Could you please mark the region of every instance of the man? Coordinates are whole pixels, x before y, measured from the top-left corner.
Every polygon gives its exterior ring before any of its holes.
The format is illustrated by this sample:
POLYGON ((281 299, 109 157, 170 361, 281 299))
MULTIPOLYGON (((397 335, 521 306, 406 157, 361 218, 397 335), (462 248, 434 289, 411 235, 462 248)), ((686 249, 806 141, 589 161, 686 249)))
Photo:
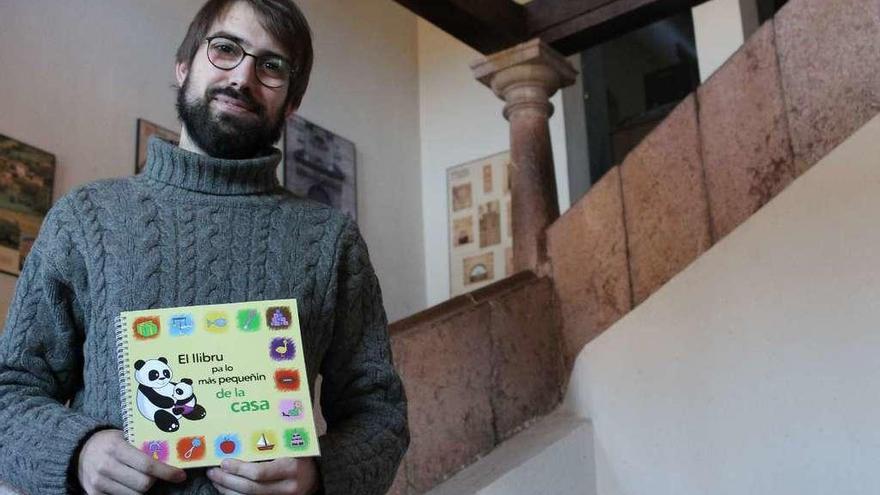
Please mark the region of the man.
POLYGON ((156 493, 383 494, 390 485, 409 440, 404 392, 391 363, 387 326, 378 284, 361 237, 352 220, 336 211, 289 194, 278 185, 274 172, 281 155, 270 146, 278 140, 285 118, 297 109, 307 84, 312 61, 311 37, 305 20, 290 0, 211 0, 197 13, 177 54, 178 112, 183 124, 180 148, 158 139, 150 140, 146 173, 132 178, 105 180, 83 186, 62 197, 48 215, 19 280, 0 345, 0 479, 35 495, 77 492, 116 494, 156 493), (321 457, 256 463, 225 461, 222 467, 184 472, 153 460, 122 438, 113 321, 120 311, 151 308, 283 298, 297 298, 310 383, 322 374, 321 407, 329 428, 320 439, 321 457))

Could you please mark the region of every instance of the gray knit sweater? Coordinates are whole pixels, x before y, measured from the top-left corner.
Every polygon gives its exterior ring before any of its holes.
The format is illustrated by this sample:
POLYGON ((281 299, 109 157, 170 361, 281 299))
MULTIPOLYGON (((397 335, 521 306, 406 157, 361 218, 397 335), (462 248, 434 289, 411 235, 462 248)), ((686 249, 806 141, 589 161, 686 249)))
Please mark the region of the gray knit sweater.
MULTIPOLYGON (((33 495, 63 494, 74 489, 76 452, 90 434, 105 427, 121 428, 113 320, 119 311, 285 298, 297 298, 310 384, 322 374, 321 407, 329 429, 320 439, 319 468, 326 494, 377 494, 386 492, 409 442, 405 396, 400 379, 392 367, 387 325, 379 288, 364 243, 353 221, 334 210, 296 197, 280 188, 275 176, 279 152, 249 160, 219 160, 188 152, 155 138, 149 142, 147 172, 132 178, 105 180, 82 186, 60 199, 47 216, 20 277, 0 343, 0 479, 33 495)), ((182 485, 157 484, 150 493, 217 493, 201 470, 188 470, 188 481, 182 485)))

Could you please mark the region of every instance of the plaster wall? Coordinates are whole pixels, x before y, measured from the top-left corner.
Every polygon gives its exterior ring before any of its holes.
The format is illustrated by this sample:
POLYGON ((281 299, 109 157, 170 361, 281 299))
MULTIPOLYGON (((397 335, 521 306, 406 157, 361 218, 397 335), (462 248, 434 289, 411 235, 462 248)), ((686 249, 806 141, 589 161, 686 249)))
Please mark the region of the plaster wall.
POLYGON ((880 204, 880 172, 873 157, 880 156, 880 117, 876 117, 648 299, 583 348, 574 367, 564 408, 593 422, 598 494, 602 495, 740 493, 856 494, 880 492, 880 475, 872 462, 880 453, 874 415, 880 403, 873 392, 880 384, 876 350, 880 344, 876 329, 880 319, 880 270, 873 263, 880 241, 874 220, 880 204))
POLYGON ((745 33, 743 17, 744 11, 741 4, 746 1, 754 4, 754 0, 711 0, 692 8, 697 55, 701 81, 705 81, 739 48, 750 33, 745 33))
MULTIPOLYGON (((419 100, 420 104, 422 207, 426 292, 428 307, 450 298, 448 201, 446 172, 448 168, 509 149, 509 125, 502 115, 503 103, 492 91, 474 79, 469 64, 481 58, 481 54, 422 19, 418 19, 419 100)), ((550 120, 550 129, 560 209, 565 212, 569 205, 568 171, 561 91, 550 98, 556 110, 550 120)))
MULTIPOLYGON (((132 174, 134 166, 136 118, 141 117, 172 129, 179 127, 174 109, 173 70, 174 52, 202 0, 113 0, 29 1, 0 2, 0 106, 0 132, 55 154, 57 161, 55 199, 79 184, 101 178, 132 174)), ((420 178, 418 70, 416 44, 416 16, 388 0, 302 0, 298 1, 311 24, 315 39, 316 62, 310 85, 300 112, 303 116, 355 142, 357 149, 359 223, 382 285, 390 321, 424 308, 425 300, 420 178)), ((5 317, 16 279, 0 274, 0 320, 5 317)))

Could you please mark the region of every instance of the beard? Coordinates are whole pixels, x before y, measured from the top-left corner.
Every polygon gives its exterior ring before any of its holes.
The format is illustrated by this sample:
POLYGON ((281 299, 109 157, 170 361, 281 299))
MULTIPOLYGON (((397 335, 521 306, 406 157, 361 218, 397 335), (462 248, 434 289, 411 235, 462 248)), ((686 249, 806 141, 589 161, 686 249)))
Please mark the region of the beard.
POLYGON ((202 98, 188 99, 189 75, 178 90, 176 107, 178 114, 190 137, 199 148, 212 157, 228 159, 244 159, 266 154, 273 144, 279 140, 285 122, 283 105, 276 114, 268 118, 266 108, 256 102, 248 90, 240 91, 232 87, 218 88, 208 88, 202 98), (254 115, 235 115, 225 112, 219 112, 212 116, 210 103, 217 95, 224 95, 246 105, 254 115))

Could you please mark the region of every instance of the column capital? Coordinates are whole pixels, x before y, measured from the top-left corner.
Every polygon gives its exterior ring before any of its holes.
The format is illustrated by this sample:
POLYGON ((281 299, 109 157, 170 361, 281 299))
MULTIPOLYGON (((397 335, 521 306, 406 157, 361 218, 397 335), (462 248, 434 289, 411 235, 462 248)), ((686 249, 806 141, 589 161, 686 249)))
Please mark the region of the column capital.
POLYGON ((577 71, 568 60, 540 39, 537 38, 486 57, 471 64, 472 71, 476 79, 493 90, 498 97, 505 101, 504 117, 509 120, 512 115, 520 111, 536 112, 548 118, 554 111, 549 99, 556 91, 575 82, 577 71))
POLYGON ((546 240, 545 230, 559 215, 548 119, 554 110, 549 98, 558 90, 575 82, 577 71, 564 57, 539 39, 534 39, 475 62, 471 65, 475 78, 493 90, 505 103, 504 116, 510 123, 512 224, 514 269, 518 271, 529 269, 539 271, 546 261, 546 240))

